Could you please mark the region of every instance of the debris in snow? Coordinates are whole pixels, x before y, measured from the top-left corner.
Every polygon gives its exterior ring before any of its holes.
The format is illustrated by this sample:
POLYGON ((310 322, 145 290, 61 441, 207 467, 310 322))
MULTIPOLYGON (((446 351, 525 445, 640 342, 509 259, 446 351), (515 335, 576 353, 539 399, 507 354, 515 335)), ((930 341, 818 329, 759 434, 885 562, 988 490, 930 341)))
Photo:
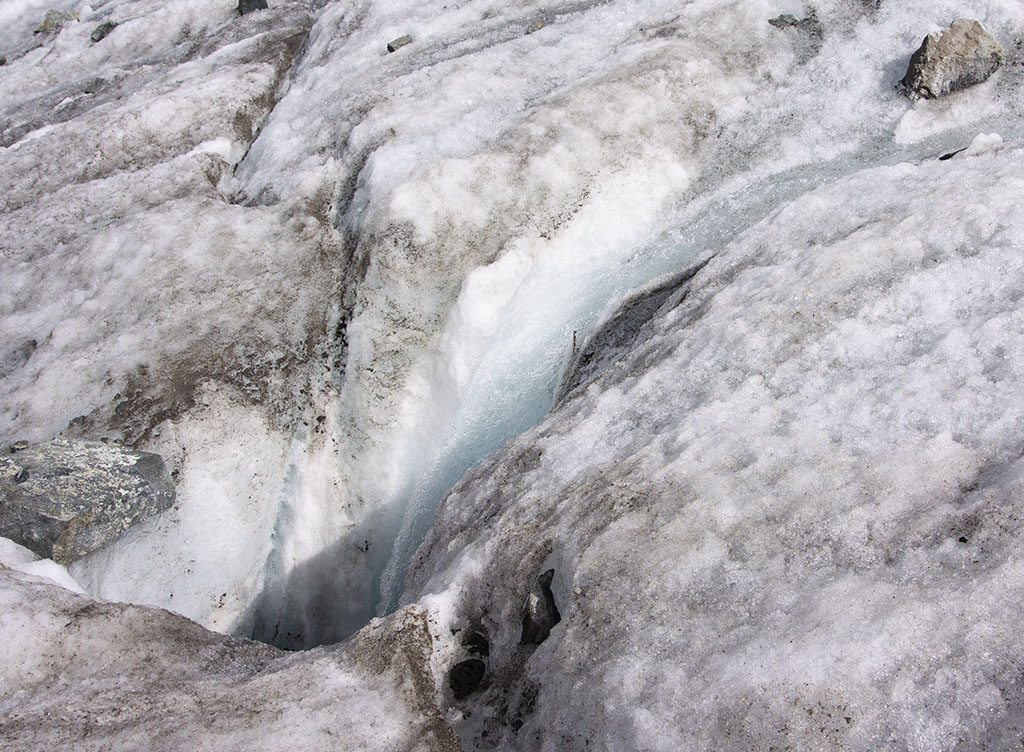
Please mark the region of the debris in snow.
POLYGON ((69 11, 60 11, 52 9, 47 11, 39 25, 34 32, 35 34, 46 33, 52 33, 60 31, 69 21, 77 21, 78 17, 76 13, 69 11))
POLYGON ((541 29, 545 26, 545 22, 542 20, 538 20, 529 26, 527 30, 527 34, 531 34, 541 29))
POLYGON ((97 43, 106 37, 118 25, 116 22, 108 20, 97 26, 91 34, 90 38, 93 43, 97 43))
POLYGON ((267 4, 265 0, 239 0, 237 8, 239 15, 244 15, 257 10, 264 10, 268 8, 267 4))
POLYGON ((394 52, 400 48, 412 42, 412 36, 407 34, 395 39, 388 43, 387 48, 388 53, 394 52))
POLYGON ((107 85, 107 81, 103 78, 97 77, 89 80, 83 85, 82 89, 83 93, 91 94, 98 91, 107 85))
POLYGON ((549 635, 552 627, 561 620, 550 586, 553 579, 554 570, 549 569, 539 577, 536 586, 531 590, 524 603, 522 620, 523 626, 521 644, 541 644, 549 635))
POLYGON ((464 699, 479 687, 485 672, 485 665, 482 660, 475 658, 470 658, 454 665, 449 673, 449 684, 456 699, 464 699))
POLYGON ((773 18, 769 19, 769 24, 778 28, 785 28, 798 25, 802 22, 792 14, 782 14, 773 18))
POLYGON ((0 535, 11 539, 41 556, 66 564, 116 539, 132 525, 169 507, 175 499, 174 488, 166 473, 162 458, 156 454, 134 451, 119 445, 93 441, 54 440, 48 443, 25 447, 15 454, 0 458, 0 535))
POLYGON ((934 99, 985 81, 999 68, 1006 53, 998 41, 987 32, 977 20, 960 19, 953 22, 949 28, 929 34, 911 58, 906 75, 901 82, 912 97, 934 99))

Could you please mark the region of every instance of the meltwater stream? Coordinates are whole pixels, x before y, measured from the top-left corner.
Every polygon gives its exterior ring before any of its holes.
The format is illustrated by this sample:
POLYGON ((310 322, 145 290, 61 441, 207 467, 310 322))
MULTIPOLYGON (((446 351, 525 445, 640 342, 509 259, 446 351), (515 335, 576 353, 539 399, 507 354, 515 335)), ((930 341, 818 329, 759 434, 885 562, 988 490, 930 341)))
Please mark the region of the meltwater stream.
MULTIPOLYGON (((439 502, 466 471, 511 438, 539 423, 548 412, 572 359, 574 342, 578 348, 629 298, 659 285, 710 257, 746 228, 803 193, 863 169, 935 157, 965 144, 947 136, 941 141, 884 149, 873 147, 831 163, 806 166, 751 182, 745 175, 740 186, 726 184, 713 198, 693 201, 670 228, 639 235, 633 243, 600 247, 599 232, 583 233, 575 242, 591 244, 577 253, 557 254, 538 260, 517 284, 469 378, 456 390, 441 373, 432 383, 436 403, 448 406, 413 441, 428 449, 416 470, 410 474, 403 490, 409 500, 394 547, 383 573, 377 614, 387 614, 399 605, 405 576, 416 550, 428 530, 439 502)), ((472 278, 464 285, 460 303, 474 284, 472 278)), ((491 266, 509 263, 503 259, 491 266)), ((487 268, 473 273, 488 274, 487 268)))
POLYGON ((331 506, 305 500, 334 498, 323 470, 296 460, 288 482, 263 595, 255 605, 252 637, 293 649, 335 642, 359 630, 371 618, 388 614, 402 604, 405 575, 442 499, 466 472, 510 439, 542 421, 571 372, 576 344, 577 351, 630 299, 665 286, 722 249, 741 232, 800 195, 864 169, 935 158, 970 144, 974 134, 964 132, 907 147, 891 144, 865 148, 828 163, 808 165, 772 174, 765 169, 734 175, 708 175, 703 182, 710 187, 679 210, 670 205, 645 206, 638 202, 621 211, 617 203, 631 201, 630 195, 596 195, 545 249, 550 253, 525 252, 516 246, 490 264, 468 274, 439 338, 436 351, 417 366, 406 393, 407 413, 419 417, 387 450, 402 473, 383 499, 376 499, 356 528, 347 532, 331 517, 331 506))

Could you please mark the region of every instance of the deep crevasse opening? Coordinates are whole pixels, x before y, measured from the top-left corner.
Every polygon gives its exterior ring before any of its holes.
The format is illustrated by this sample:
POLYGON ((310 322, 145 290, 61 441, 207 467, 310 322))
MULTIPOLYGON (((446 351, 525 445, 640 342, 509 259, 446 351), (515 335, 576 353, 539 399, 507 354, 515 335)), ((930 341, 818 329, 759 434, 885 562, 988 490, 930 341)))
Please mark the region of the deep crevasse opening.
MULTIPOLYGON (((939 156, 946 147, 946 141, 885 149, 873 149, 828 164, 807 166, 721 190, 666 219, 651 206, 638 208, 627 231, 617 231, 600 218, 611 215, 621 224, 622 212, 611 212, 597 200, 562 239, 562 252, 537 257, 515 249, 467 276, 432 357, 420 364, 407 397, 416 416, 415 429, 404 435, 393 453, 403 464, 402 483, 392 498, 384 500, 378 533, 390 545, 368 557, 368 567, 358 593, 348 592, 345 597, 366 599, 358 605, 321 602, 303 615, 304 647, 328 641, 356 632, 371 616, 388 614, 399 605, 406 571, 434 516, 438 504, 463 474, 509 439, 539 423, 548 412, 577 349, 629 298, 680 274, 711 255, 745 229, 798 196, 853 172, 893 163, 939 156), (350 615, 340 623, 333 621, 339 609, 350 615)), ((615 201, 617 193, 610 190, 604 200, 615 201)), ((304 601, 301 593, 291 593, 294 602, 304 601)), ((329 568, 319 574, 330 579, 329 568)))

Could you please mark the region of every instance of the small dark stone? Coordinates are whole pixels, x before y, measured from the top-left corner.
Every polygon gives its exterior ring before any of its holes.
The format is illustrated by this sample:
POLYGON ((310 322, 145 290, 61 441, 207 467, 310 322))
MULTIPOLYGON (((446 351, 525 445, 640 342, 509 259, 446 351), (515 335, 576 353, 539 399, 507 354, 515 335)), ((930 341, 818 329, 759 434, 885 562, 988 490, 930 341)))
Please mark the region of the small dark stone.
POLYGON ((93 43, 97 43, 106 37, 118 25, 116 22, 109 20, 102 23, 94 29, 90 36, 90 38, 93 43))
POLYGON ((239 0, 237 8, 239 15, 244 15, 257 10, 264 10, 269 8, 265 0, 239 0))
POLYGON ((82 88, 83 93, 91 94, 95 93, 105 87, 107 83, 105 79, 101 78, 94 78, 85 83, 82 88))
POLYGON ((30 475, 28 468, 24 468, 14 476, 14 482, 19 484, 23 483, 29 479, 30 475))
POLYGON ((800 19, 791 14, 783 14, 769 19, 769 24, 777 28, 786 28, 800 24, 800 19))
POLYGON ((0 66, 3 66, 7 64, 7 60, 5 56, 0 56, 0 66))
POLYGON ((460 700, 465 698, 479 687, 485 672, 485 665, 482 660, 475 658, 470 658, 454 665, 449 673, 449 683, 455 698, 460 700))
POLYGON ((549 635, 552 627, 561 620, 550 586, 553 580, 554 570, 550 569, 540 575, 536 585, 532 588, 523 605, 521 644, 541 644, 549 635))
POLYGON ((941 161, 946 161, 951 159, 958 154, 965 151, 966 147, 941 155, 938 159, 941 161))
POLYGON ((958 539, 960 543, 966 543, 968 542, 968 538, 966 536, 962 536, 958 539))
POLYGON ((407 34, 393 40, 387 44, 387 52, 390 53, 394 52, 400 48, 405 46, 413 41, 412 36, 407 34))
POLYGON ((14 442, 10 445, 10 449, 11 453, 21 451, 29 447, 29 442, 26 440, 19 440, 14 442))
POLYGON ((468 652, 474 655, 489 656, 489 643, 485 636, 475 631, 470 631, 463 640, 463 645, 467 648, 468 652))

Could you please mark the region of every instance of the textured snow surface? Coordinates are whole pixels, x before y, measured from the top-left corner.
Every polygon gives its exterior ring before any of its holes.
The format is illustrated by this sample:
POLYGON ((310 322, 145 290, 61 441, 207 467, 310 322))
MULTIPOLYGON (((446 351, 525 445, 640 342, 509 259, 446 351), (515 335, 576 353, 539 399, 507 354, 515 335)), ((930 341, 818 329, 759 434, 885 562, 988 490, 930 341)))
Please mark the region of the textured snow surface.
POLYGON ((0 745, 13 750, 200 750, 295 749, 452 750, 453 735, 432 707, 416 707, 405 698, 430 678, 425 667, 430 641, 422 608, 402 612, 341 647, 291 655, 266 645, 214 634, 179 616, 154 609, 94 601, 0 566, 0 712, 0 745))
POLYGON ((178 488, 176 506, 63 571, 0 547, 0 620, 0 738, 15 748, 189 748, 201 727, 210 748, 452 748, 454 726, 468 749, 1015 749, 1022 735, 1016 517, 1021 449, 1022 140, 1024 7, 1016 0, 739 0, 559 1, 294 0, 239 17, 233 0, 112 0, 91 3, 0 1, 0 444, 64 436, 117 439, 163 456, 178 488), (940 100, 912 102, 895 88, 922 37, 961 16, 976 18, 1007 48, 1007 62, 988 82, 940 100), (519 647, 522 600, 548 568, 562 621, 538 648, 519 647), (491 645, 482 688, 456 703, 446 679, 470 629, 486 633, 491 645), (339 646, 289 658, 239 636, 304 648, 346 637, 400 601, 405 607, 339 646), (62 29, 32 34, 49 9, 70 12, 62 29), (767 20, 785 12, 805 21, 781 30, 767 20), (87 589, 90 601, 33 577, 87 589), (389 55, 386 43, 407 33, 414 41, 389 55), (97 43, 89 35, 107 20, 118 25, 97 43))
POLYGON ((483 628, 490 636, 490 688, 468 704, 460 728, 472 748, 563 749, 1012 749, 1024 735, 1020 667, 1024 638, 1018 627, 1024 587, 1024 461, 1022 457, 1024 352, 1024 151, 1006 146, 975 156, 866 170, 797 199, 742 234, 695 276, 684 294, 666 302, 638 345, 545 421, 467 475, 442 506, 410 576, 407 599, 435 591, 452 628, 483 628), (554 595, 563 619, 537 651, 519 645, 521 605, 536 576, 555 569, 554 595))
POLYGON ((277 3, 274 10, 240 19, 231 2, 125 0, 74 6, 78 16, 57 33, 32 35, 44 12, 36 3, 3 3, 8 22, 0 33, 0 53, 8 60, 0 69, 0 248, 0 377, 0 437, 43 441, 57 435, 117 438, 162 453, 179 484, 177 508, 76 569, 76 576, 95 594, 174 608, 221 630, 244 630, 246 614, 257 594, 277 515, 284 464, 300 413, 308 409, 308 365, 316 335, 324 329, 335 277, 321 264, 333 231, 310 217, 284 208, 245 208, 233 202, 232 171, 268 112, 312 17, 302 3, 277 3), (97 44, 89 36, 105 20, 118 25, 97 44))

